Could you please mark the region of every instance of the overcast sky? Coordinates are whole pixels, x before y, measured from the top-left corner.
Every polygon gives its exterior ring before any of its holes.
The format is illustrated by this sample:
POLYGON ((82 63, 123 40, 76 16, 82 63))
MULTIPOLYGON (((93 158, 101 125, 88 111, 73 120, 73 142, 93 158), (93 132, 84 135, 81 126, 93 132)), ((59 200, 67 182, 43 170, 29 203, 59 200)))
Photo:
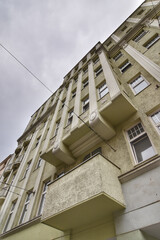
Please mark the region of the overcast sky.
MULTIPOLYGON (((143 1, 141 0, 48 0, 0 0, 0 44, 3 45, 22 62, 54 92, 62 83, 63 78, 74 65, 99 41, 103 42, 143 1)), ((11 153, 13 153, 17 145, 17 140, 22 134, 31 116, 51 94, 19 64, 0 46, 0 111, 1 115, 0 120, 0 162, 4 159, 11 153)))

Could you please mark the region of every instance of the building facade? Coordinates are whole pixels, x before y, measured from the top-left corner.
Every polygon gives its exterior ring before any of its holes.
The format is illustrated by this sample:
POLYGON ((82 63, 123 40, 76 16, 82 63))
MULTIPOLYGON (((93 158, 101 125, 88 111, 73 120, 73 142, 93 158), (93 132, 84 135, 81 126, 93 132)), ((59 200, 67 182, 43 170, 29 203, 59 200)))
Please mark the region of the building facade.
POLYGON ((64 78, 63 84, 57 90, 32 116, 30 122, 22 135, 18 140, 18 146, 6 167, 0 180, 0 192, 6 183, 8 187, 7 195, 0 197, 1 208, 0 215, 0 238, 5 240, 16 239, 54 240, 58 239, 67 240, 116 240, 153 240, 160 239, 160 143, 160 30, 160 1, 154 1, 146 1, 110 36, 102 43, 98 42, 71 70, 64 78))

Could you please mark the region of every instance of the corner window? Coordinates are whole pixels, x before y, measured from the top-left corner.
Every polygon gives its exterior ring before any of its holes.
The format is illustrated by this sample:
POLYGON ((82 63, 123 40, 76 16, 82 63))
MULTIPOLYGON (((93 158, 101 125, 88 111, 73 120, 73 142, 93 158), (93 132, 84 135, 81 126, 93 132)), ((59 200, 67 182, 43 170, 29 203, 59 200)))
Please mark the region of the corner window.
POLYGON ((156 128, 158 129, 158 130, 160 134, 160 110, 158 110, 158 111, 151 115, 151 118, 156 128))
POLYGON ((148 49, 154 45, 160 38, 159 34, 157 34, 153 36, 150 40, 146 42, 143 46, 148 49))
POLYGON ((99 94, 99 98, 101 98, 106 95, 109 91, 107 86, 106 83, 104 83, 98 88, 99 94))
POLYGON ((149 84, 146 80, 142 75, 139 75, 138 77, 131 82, 130 81, 130 86, 134 93, 135 94, 137 94, 146 88, 149 84))
POLYGON ((68 121, 67 125, 70 125, 72 123, 73 117, 73 110, 72 110, 68 112, 68 121))
POLYGON ((95 70, 95 75, 96 77, 101 74, 101 73, 103 70, 101 66, 99 68, 95 70))
POLYGON ((116 61, 123 55, 122 52, 118 52, 113 58, 115 62, 116 61))
POLYGON ((124 73, 128 68, 132 66, 130 62, 127 60, 126 62, 119 66, 119 71, 120 69, 121 73, 124 73))
POLYGON ((48 185, 50 182, 50 180, 48 180, 48 181, 44 183, 43 188, 43 189, 42 193, 39 207, 38 211, 38 215, 41 215, 42 213, 42 212, 44 205, 46 195, 47 191, 48 185))
POLYGON ((89 108, 89 98, 85 98, 87 99, 83 100, 83 112, 86 112, 89 108))
POLYGON ((129 130, 127 132, 130 143, 133 153, 133 154, 135 158, 137 163, 139 163, 152 157, 155 155, 155 152, 151 143, 141 123, 138 123, 137 125, 133 127, 129 130))
POLYGON ((138 42, 143 36, 146 36, 144 35, 148 32, 147 31, 141 30, 133 39, 134 42, 138 42))

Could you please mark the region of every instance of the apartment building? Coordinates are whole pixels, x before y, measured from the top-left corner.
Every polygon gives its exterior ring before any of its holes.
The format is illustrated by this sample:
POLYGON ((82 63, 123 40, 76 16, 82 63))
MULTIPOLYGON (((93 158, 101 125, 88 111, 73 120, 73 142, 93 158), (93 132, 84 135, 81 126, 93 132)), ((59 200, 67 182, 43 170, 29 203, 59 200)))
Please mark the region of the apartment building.
POLYGON ((160 30, 160 1, 146 1, 127 18, 119 28, 102 43, 98 42, 70 71, 64 78, 63 83, 51 97, 33 114, 29 123, 22 135, 18 140, 18 144, 0 179, 0 193, 5 185, 7 190, 6 194, 0 194, 0 200, 1 207, 0 214, 0 238, 7 240, 26 240, 30 239, 37 240, 90 240, 155 240, 160 239, 160 143, 160 30))

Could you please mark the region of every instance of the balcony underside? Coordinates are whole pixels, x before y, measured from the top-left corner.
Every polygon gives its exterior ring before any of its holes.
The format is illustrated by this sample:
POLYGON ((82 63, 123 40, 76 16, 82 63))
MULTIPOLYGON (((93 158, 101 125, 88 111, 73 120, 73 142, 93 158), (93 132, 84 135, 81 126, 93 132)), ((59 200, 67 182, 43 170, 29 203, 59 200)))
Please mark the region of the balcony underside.
POLYGON ((113 212, 123 209, 124 209, 124 205, 121 204, 115 201, 105 194, 101 193, 95 197, 79 204, 65 211, 60 212, 56 215, 54 215, 49 218, 42 221, 43 223, 55 228, 63 231, 76 228, 80 226, 86 225, 95 221, 97 221, 105 218, 105 220, 112 218, 113 212))
POLYGON ((108 103, 107 106, 103 107, 100 111, 101 114, 107 122, 111 123, 112 126, 116 126, 126 120, 133 114, 137 111, 135 107, 133 105, 124 95, 121 94, 111 102, 108 103))

